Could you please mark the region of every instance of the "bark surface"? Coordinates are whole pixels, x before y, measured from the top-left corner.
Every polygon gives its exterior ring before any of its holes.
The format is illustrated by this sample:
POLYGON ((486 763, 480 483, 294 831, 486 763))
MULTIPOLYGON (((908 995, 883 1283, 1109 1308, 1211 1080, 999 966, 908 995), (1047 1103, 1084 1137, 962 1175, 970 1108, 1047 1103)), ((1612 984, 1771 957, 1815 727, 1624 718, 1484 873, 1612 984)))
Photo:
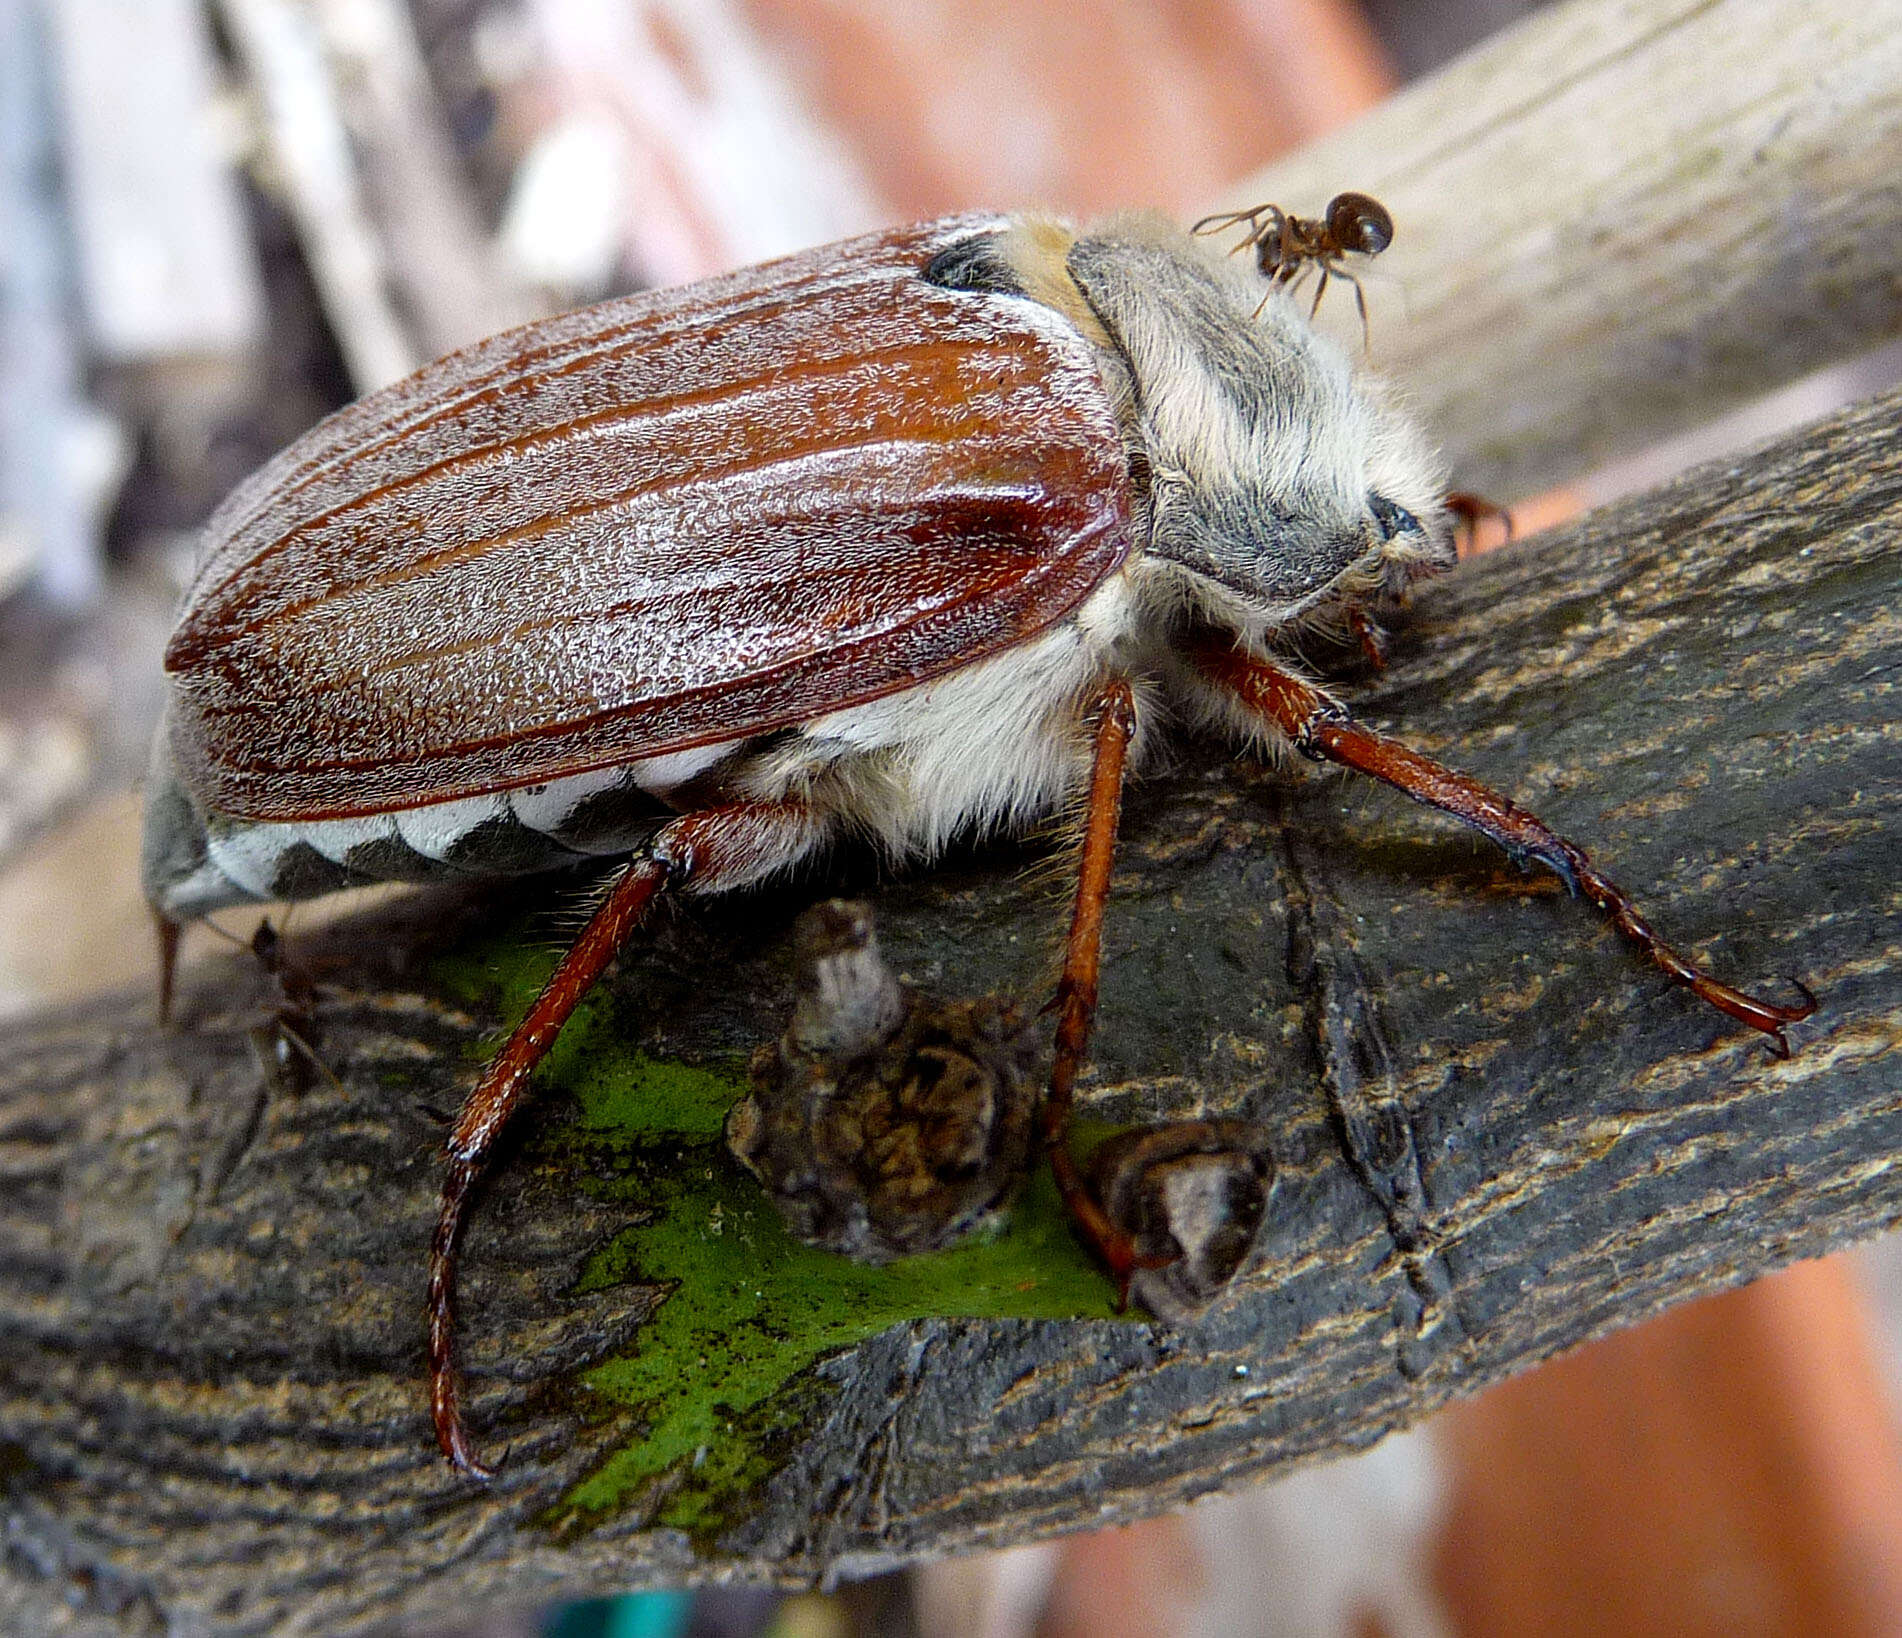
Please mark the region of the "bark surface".
MULTIPOLYGON (((600 1473, 668 1414, 601 1386, 690 1297, 661 1269, 604 1256, 634 1224, 656 1228, 726 1162, 709 1145, 672 1174, 593 1126, 585 1089, 536 1099, 477 1206, 462 1282, 473 1425, 504 1468, 486 1491, 452 1477, 429 1438, 422 1374, 421 1268, 439 1186, 441 1130, 500 1020, 466 953, 511 924, 550 944, 577 896, 411 900, 295 945, 326 986, 305 1029, 341 1080, 291 1091, 262 1074, 249 1031, 269 986, 236 957, 193 969, 180 1033, 158 1032, 147 995, 12 1027, 0 1056, 0 1628, 44 1632, 350 1632, 443 1619, 461 1607, 727 1576, 800 1581, 1135 1517, 1370 1441, 1447 1400, 1665 1305, 1870 1234, 1902 1218, 1902 918, 1899 909, 1902 472, 1894 397, 1551 536, 1470 564, 1420 593, 1386 674, 1341 688, 1365 717, 1508 791, 1589 847, 1670 940, 1728 980, 1777 998, 1798 974, 1823 998, 1788 1059, 1667 983, 1561 891, 1400 797, 1319 769, 1268 770, 1200 746, 1132 789, 1108 919, 1102 1009, 1083 1106, 1102 1121, 1238 1114, 1271 1127, 1278 1177, 1259 1251, 1232 1298, 1184 1333, 1129 1318, 949 1318, 926 1311, 829 1348, 655 1476, 601 1503, 600 1473)), ((625 954, 589 1034, 730 1079, 790 1009, 790 922, 822 890, 870 891, 894 966, 949 990, 1042 993, 1063 918, 1064 885, 1035 844, 984 848, 888 882, 849 860, 828 880, 681 910, 625 954)), ((686 1368, 727 1369, 716 1324, 686 1368)))

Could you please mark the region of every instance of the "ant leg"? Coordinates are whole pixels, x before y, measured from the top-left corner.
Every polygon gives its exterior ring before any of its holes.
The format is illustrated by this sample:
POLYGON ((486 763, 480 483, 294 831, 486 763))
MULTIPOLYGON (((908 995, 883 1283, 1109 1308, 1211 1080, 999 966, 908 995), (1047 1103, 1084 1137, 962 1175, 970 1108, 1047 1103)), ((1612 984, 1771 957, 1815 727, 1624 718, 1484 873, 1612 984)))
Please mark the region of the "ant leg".
POLYGON ((432 1416, 441 1450, 458 1470, 477 1480, 493 1476, 476 1456, 462 1416, 454 1352, 453 1284, 460 1229, 470 1193, 484 1171, 497 1139, 522 1100, 530 1073, 550 1050, 558 1032, 630 935, 641 925, 661 890, 713 892, 749 885, 810 853, 824 838, 824 825, 810 810, 789 804, 754 803, 690 813, 667 824, 625 869, 467 1098, 447 1143, 448 1167, 428 1259, 429 1371, 432 1416))
POLYGON ((1337 267, 1333 269, 1335 276, 1351 284, 1354 290, 1356 307, 1363 331, 1363 354, 1371 354, 1371 341, 1370 324, 1363 282, 1359 276, 1343 267, 1337 267))
POLYGON ((1318 309, 1325 291, 1331 271, 1325 262, 1317 262, 1318 274, 1317 288, 1310 310, 1310 323, 1318 314, 1318 309))
POLYGON ((1189 233, 1195 236, 1211 235, 1246 223, 1248 231, 1231 253, 1256 243, 1262 231, 1259 222, 1264 206, 1248 210, 1239 210, 1208 215, 1190 224, 1189 233))
POLYGON ((1303 754, 1356 769, 1466 823, 1519 859, 1533 858, 1554 872, 1574 895, 1582 895, 1608 916, 1617 931, 1672 979, 1720 1011, 1771 1036, 1777 1056, 1789 1056, 1785 1027, 1812 1015, 1817 999, 1799 983, 1803 1003, 1784 1007, 1756 999, 1714 979, 1676 953, 1652 931, 1629 896, 1596 868, 1585 851, 1500 794, 1362 725, 1314 686, 1276 665, 1210 640, 1200 646, 1195 657, 1205 674, 1240 698, 1253 712, 1281 730, 1303 754))

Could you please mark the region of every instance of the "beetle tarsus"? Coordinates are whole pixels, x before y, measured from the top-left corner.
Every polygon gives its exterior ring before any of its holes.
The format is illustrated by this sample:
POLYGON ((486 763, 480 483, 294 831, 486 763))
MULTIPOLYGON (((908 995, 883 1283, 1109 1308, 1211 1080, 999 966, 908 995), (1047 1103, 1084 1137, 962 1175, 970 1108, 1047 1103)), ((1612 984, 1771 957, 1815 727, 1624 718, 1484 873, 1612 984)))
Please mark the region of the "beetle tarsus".
POLYGON ((1356 640, 1367 663, 1376 672, 1383 671, 1388 663, 1385 635, 1380 625, 1367 611, 1364 605, 1357 602, 1348 607, 1346 618, 1350 633, 1356 640))
POLYGON ((1805 999, 1796 1006, 1781 1006, 1759 1000, 1700 974, 1693 979, 1683 980, 1698 996, 1728 1015, 1765 1033, 1772 1040, 1772 1055, 1781 1059, 1791 1056, 1785 1029, 1790 1025, 1804 1020, 1816 1013, 1819 1003, 1813 992, 1799 980, 1790 980, 1805 999))
POLYGON ((1114 1222, 1082 1177, 1064 1141, 1059 1137, 1050 1149, 1052 1171, 1060 1196, 1088 1244, 1108 1272, 1116 1292, 1115 1309, 1120 1313, 1126 1309, 1132 1284, 1138 1271, 1165 1268, 1176 1259, 1174 1254, 1143 1253, 1131 1234, 1114 1222))
POLYGON ((1482 523, 1496 519, 1503 528, 1502 544, 1509 544, 1515 539, 1516 529, 1514 517, 1510 510, 1474 492, 1455 490, 1445 494, 1442 505, 1455 519, 1456 550, 1461 558, 1477 555, 1482 523))
POLYGON ((452 1466, 466 1477, 485 1483, 494 1477, 494 1469, 477 1459, 462 1414, 460 1384, 454 1361, 453 1269, 463 1210, 481 1168, 474 1162, 452 1158, 443 1189, 440 1210, 429 1253, 428 1330, 431 1412, 440 1447, 452 1466))
POLYGON ((1138 1269, 1165 1266, 1170 1259, 1140 1254, 1132 1237, 1112 1221, 1084 1181, 1068 1148, 1067 1133, 1044 1139, 1059 1197, 1085 1243, 1107 1273, 1115 1291, 1114 1308, 1119 1314, 1127 1308, 1132 1281, 1138 1269))
POLYGON ((1477 781, 1364 726, 1314 686, 1281 667, 1238 650, 1230 643, 1208 640, 1195 650, 1203 672, 1288 736, 1303 752, 1368 774, 1478 830, 1513 856, 1526 855, 1547 866, 1575 895, 1584 897, 1605 914, 1620 933, 1669 977, 1723 1013, 1768 1035, 1779 1056, 1789 1051, 1784 1029, 1816 1011, 1816 999, 1805 989, 1803 1006, 1787 1007, 1761 1001, 1710 977, 1667 945, 1650 928, 1627 893, 1597 869, 1583 848, 1553 831, 1537 817, 1477 781))

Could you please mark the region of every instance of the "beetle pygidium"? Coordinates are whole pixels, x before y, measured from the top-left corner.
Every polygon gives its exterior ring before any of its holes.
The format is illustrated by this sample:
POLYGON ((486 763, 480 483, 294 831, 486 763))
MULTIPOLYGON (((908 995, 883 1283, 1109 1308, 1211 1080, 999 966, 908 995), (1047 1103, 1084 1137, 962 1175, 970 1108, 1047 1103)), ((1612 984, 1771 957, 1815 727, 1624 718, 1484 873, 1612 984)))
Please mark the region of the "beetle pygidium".
POLYGON ((216 514, 165 661, 171 689, 147 809, 143 876, 170 954, 181 923, 233 902, 306 897, 365 881, 531 872, 594 854, 626 856, 616 883, 466 1102, 453 1132, 429 1279, 432 1408, 442 1448, 460 1469, 481 1473, 460 1414, 451 1335, 452 1266, 468 1192, 558 1027, 661 892, 717 893, 759 882, 846 836, 925 858, 957 833, 1027 822, 1080 795, 1087 803, 1079 884, 1057 1004, 1056 1057, 1037 1128, 1067 1203, 1119 1279, 1141 1260, 1071 1160, 1065 1122, 1094 1007, 1098 945, 1126 762, 1140 761, 1161 712, 1369 772, 1556 872, 1678 983, 1773 1038, 1810 1008, 1768 1005, 1713 980, 1667 949, 1580 849, 1494 793, 1359 725, 1286 657, 1293 639, 1452 559, 1440 475, 1420 436, 1257 274, 1146 218, 1081 231, 1043 218, 966 216, 869 236, 686 288, 632 297, 527 326, 452 356, 330 418, 239 489, 216 514))

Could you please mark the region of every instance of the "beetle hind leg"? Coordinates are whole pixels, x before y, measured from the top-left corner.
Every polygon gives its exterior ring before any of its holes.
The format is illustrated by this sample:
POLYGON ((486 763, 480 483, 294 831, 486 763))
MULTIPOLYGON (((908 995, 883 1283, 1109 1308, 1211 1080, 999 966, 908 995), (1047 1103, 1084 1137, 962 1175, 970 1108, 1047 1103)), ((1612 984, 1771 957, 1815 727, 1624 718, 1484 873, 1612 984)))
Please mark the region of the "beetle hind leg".
POLYGON ((663 891, 715 892, 746 886, 790 865, 813 850, 824 839, 825 823, 809 809, 791 804, 751 803, 690 813, 666 825, 626 867, 466 1099, 446 1145, 448 1164, 428 1260, 428 1343, 431 1414, 442 1452, 457 1469, 472 1478, 489 1479, 493 1471, 478 1460, 462 1414, 460 1385, 454 1357, 454 1276, 461 1231, 470 1197, 507 1122, 520 1105, 530 1074, 551 1048, 561 1028, 663 891))

